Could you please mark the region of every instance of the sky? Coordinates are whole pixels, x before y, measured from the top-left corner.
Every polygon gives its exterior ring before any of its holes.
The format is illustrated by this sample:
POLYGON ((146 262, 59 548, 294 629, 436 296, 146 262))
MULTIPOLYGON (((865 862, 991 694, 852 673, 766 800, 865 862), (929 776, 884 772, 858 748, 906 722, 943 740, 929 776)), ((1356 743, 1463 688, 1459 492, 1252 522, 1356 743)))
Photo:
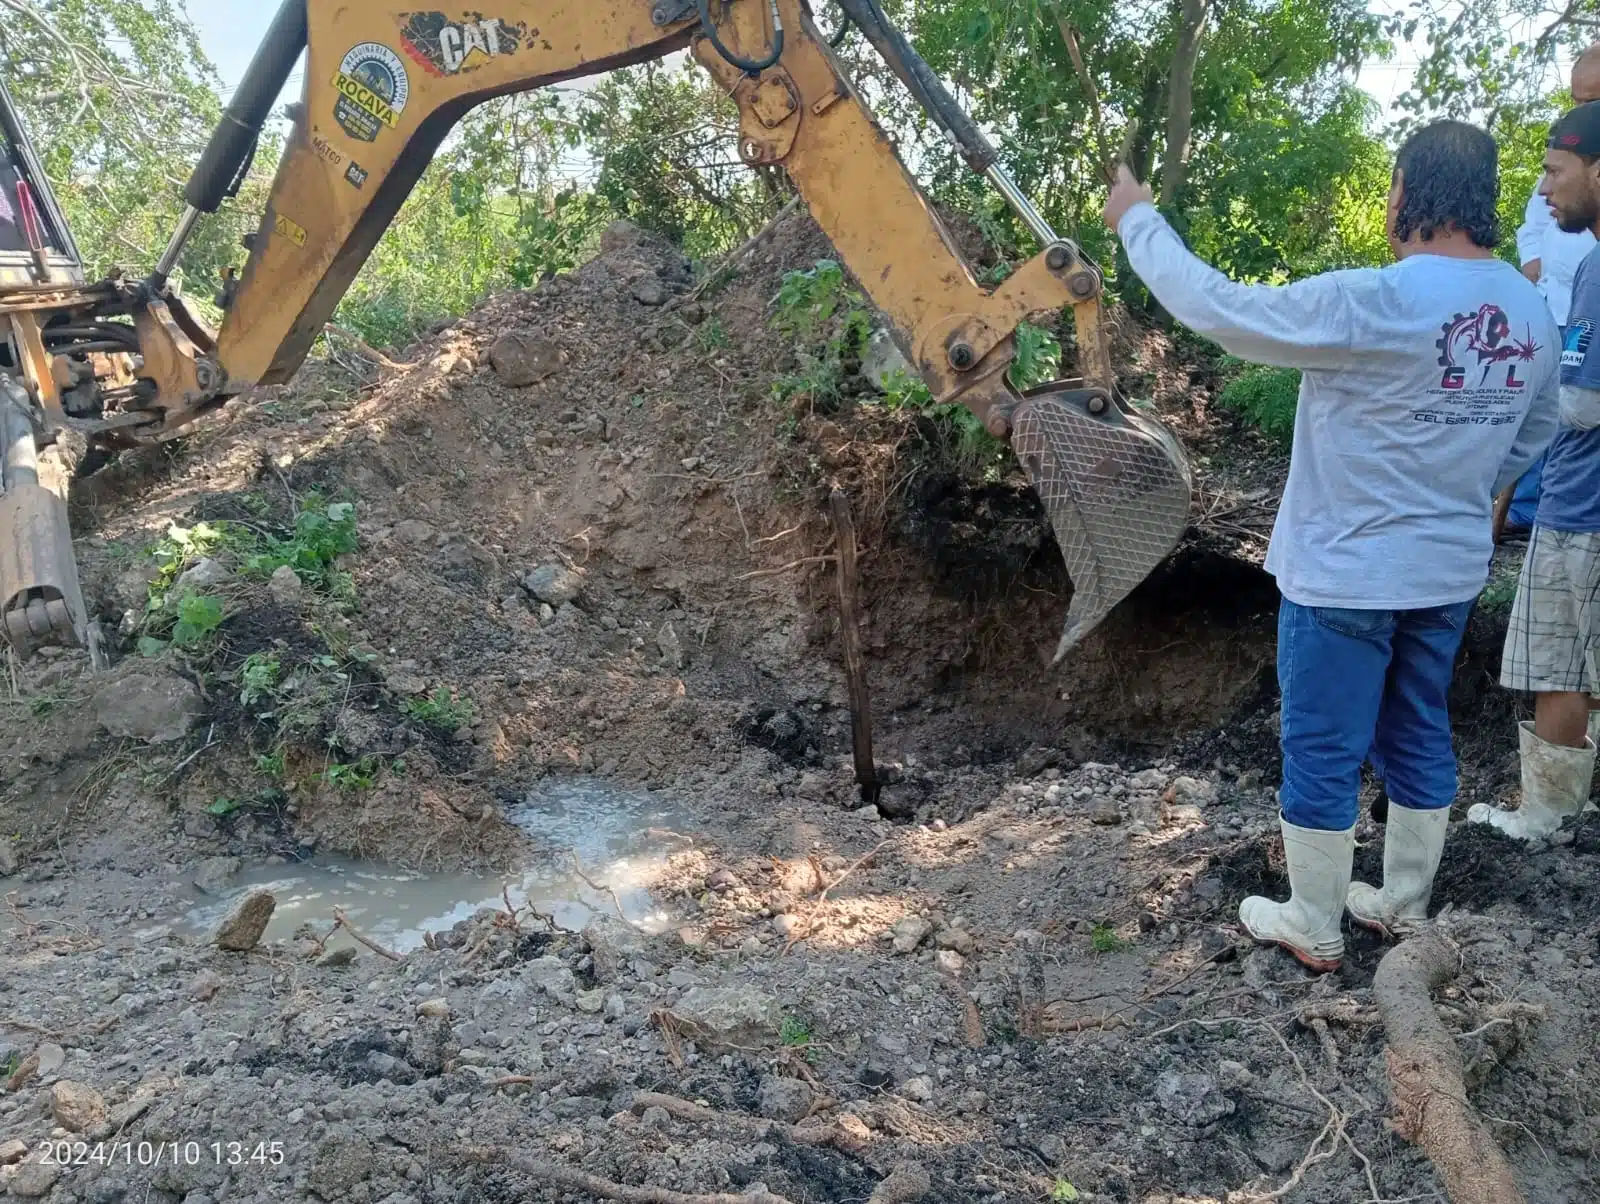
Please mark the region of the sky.
MULTIPOLYGON (((237 84, 277 9, 276 0, 187 0, 188 10, 197 27, 202 46, 217 67, 225 92, 237 84)), ((1386 123, 1396 99, 1408 89, 1422 52, 1419 45, 1400 45, 1390 62, 1368 62, 1358 76, 1357 83, 1372 95, 1380 110, 1380 122, 1386 123)), ((284 101, 298 97, 303 80, 303 63, 286 84, 284 101)), ((1404 0, 1372 0, 1373 8, 1386 12, 1405 7, 1404 0)))

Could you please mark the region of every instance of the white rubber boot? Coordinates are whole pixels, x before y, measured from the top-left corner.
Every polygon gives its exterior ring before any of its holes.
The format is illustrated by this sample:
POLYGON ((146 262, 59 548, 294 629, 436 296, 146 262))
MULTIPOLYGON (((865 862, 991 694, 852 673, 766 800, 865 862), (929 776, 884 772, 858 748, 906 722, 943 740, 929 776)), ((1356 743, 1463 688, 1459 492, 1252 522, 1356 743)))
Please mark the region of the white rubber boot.
POLYGON ((1351 882, 1346 907, 1354 921, 1388 936, 1399 935, 1407 926, 1426 920, 1427 908, 1449 825, 1449 807, 1421 811, 1401 806, 1391 800, 1385 834, 1383 879, 1381 888, 1358 882, 1351 882))
POLYGON ((1350 883, 1355 842, 1354 827, 1341 831, 1309 830, 1280 819, 1292 897, 1283 904, 1256 895, 1245 899, 1238 910, 1241 923, 1253 940, 1280 945, 1313 971, 1328 972, 1338 968, 1344 949, 1341 920, 1350 883))
POLYGON ((1468 822, 1487 823, 1509 836, 1524 840, 1542 839, 1556 832, 1565 818, 1579 813, 1588 801, 1596 759, 1596 743, 1590 739, 1582 749, 1552 744, 1536 737, 1532 721, 1520 723, 1522 804, 1516 811, 1501 810, 1486 804, 1474 804, 1468 812, 1468 822))

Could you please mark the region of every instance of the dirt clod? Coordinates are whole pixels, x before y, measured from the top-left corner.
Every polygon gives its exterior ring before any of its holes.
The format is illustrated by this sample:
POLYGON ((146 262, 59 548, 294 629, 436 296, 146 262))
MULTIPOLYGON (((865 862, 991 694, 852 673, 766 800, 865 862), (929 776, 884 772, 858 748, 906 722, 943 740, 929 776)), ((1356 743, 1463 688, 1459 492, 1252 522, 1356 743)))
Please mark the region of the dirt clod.
POLYGON ((89 1085, 72 1080, 61 1080, 53 1085, 51 1092, 51 1111, 56 1123, 74 1133, 84 1132, 94 1127, 106 1116, 106 1102, 99 1092, 89 1085))

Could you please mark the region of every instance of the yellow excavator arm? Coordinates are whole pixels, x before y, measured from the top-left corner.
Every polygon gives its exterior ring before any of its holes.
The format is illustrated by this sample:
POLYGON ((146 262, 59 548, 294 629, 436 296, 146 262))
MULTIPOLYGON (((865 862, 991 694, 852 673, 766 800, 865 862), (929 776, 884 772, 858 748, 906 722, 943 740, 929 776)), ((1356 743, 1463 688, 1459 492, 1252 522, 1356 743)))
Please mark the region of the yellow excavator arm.
MULTIPOLYGON (((892 324, 900 343, 938 401, 964 404, 1013 447, 1041 498, 1061 544, 1075 590, 1058 660, 1169 553, 1187 524, 1191 478, 1180 446, 1160 424, 1125 405, 1117 395, 1103 322, 1100 272, 1073 243, 1059 238, 999 167, 993 149, 874 0, 842 0, 840 6, 955 144, 969 165, 995 183, 1043 248, 996 289, 981 288, 814 25, 803 0, 508 0, 492 10, 420 11, 377 0, 330 5, 285 0, 188 186, 185 217, 148 280, 115 290, 120 311, 133 317, 143 387, 130 408, 141 424, 115 428, 120 439, 159 438, 249 386, 289 380, 448 132, 470 108, 488 99, 663 56, 686 46, 730 94, 740 112, 739 154, 750 166, 781 166, 854 275, 892 324), (290 108, 293 127, 245 267, 223 287, 224 321, 213 340, 165 285, 193 225, 216 208, 244 169, 271 106, 302 49, 307 55, 303 98, 290 108), (1079 376, 1020 396, 1006 381, 1016 327, 1032 313, 1073 308, 1079 376)), ((10 540, 0 540, 0 608, 17 609, 6 574, 10 540)))

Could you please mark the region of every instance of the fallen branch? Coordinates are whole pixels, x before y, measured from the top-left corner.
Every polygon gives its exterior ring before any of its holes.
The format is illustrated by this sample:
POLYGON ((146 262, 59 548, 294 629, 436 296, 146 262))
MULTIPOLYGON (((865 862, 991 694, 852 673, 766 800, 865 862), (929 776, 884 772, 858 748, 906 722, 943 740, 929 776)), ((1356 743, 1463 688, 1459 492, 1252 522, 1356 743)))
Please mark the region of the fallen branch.
MULTIPOLYGON (((648 1107, 659 1107, 675 1118, 692 1123, 711 1124, 732 1128, 761 1138, 776 1129, 796 1145, 829 1145, 848 1151, 859 1149, 864 1137, 849 1132, 841 1122, 816 1125, 788 1125, 765 1119, 727 1114, 666 1094, 640 1091, 634 1094, 631 1107, 636 1114, 642 1114, 648 1107)), ((852 1118, 865 1133, 865 1129, 858 1118, 852 1118)))
POLYGON ((502 1163, 526 1175, 552 1183, 565 1189, 628 1204, 793 1204, 787 1198, 765 1191, 750 1194, 712 1193, 683 1193, 653 1186, 631 1186, 600 1178, 574 1168, 529 1157, 504 1147, 465 1147, 460 1150, 465 1156, 479 1162, 502 1163))
POLYGON ((363 354, 386 368, 403 371, 408 370, 416 365, 394 361, 372 347, 356 333, 344 327, 329 322, 324 324, 324 332, 337 334, 347 339, 363 354))
POLYGON ((589 877, 583 866, 577 850, 573 848, 570 852, 576 875, 597 892, 609 894, 620 918, 626 923, 629 921, 621 900, 614 888, 606 884, 599 884, 589 877))
POLYGON ((762 228, 725 256, 711 272, 685 296, 685 301, 695 300, 715 282, 728 280, 737 270, 735 262, 772 233, 777 224, 799 207, 802 199, 797 195, 789 200, 762 228))
POLYGON ((1518 1187, 1504 1153, 1465 1096, 1462 1058, 1456 1042, 1437 1017, 1430 993, 1459 974, 1462 967, 1460 952, 1436 927, 1424 929, 1383 956, 1373 981, 1373 993, 1389 1039, 1386 1056, 1391 1092, 1398 1113, 1391 1125, 1402 1138, 1421 1147, 1438 1173, 1451 1204, 1524 1204, 1526 1197, 1518 1187))
POLYGON ((373 952, 391 961, 399 963, 403 961, 402 957, 380 945, 354 927, 342 910, 335 909, 334 913, 337 926, 343 928, 353 939, 373 952))

